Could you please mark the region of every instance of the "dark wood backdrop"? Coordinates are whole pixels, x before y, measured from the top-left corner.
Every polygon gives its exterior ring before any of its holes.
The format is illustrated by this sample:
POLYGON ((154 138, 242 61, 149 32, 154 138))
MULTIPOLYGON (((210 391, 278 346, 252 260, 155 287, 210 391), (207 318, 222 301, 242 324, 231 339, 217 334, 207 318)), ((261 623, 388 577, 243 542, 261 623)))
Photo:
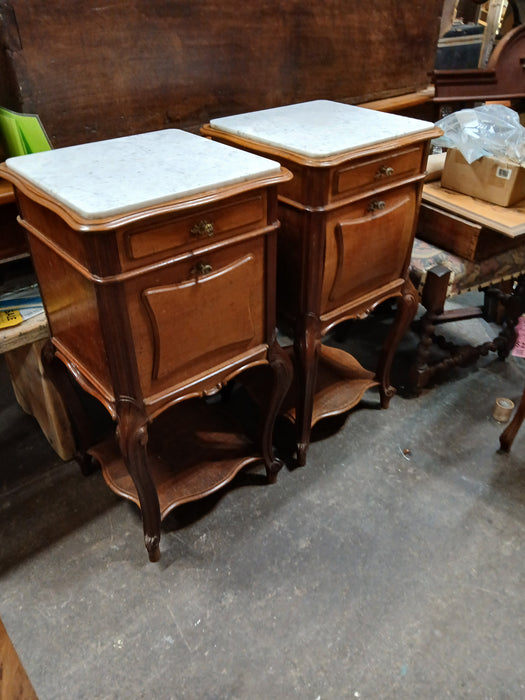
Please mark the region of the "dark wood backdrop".
POLYGON ((442 0, 216 0, 0 0, 0 104, 22 111, 39 113, 55 147, 172 126, 194 129, 214 117, 324 97, 354 103, 418 90, 428 85, 436 51, 442 0))

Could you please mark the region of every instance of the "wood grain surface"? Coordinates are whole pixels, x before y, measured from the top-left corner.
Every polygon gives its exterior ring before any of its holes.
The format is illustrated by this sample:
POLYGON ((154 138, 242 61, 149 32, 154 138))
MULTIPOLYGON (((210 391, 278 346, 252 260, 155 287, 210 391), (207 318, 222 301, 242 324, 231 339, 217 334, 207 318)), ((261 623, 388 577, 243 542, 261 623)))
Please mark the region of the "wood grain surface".
POLYGON ((87 0, 80 4, 62 0, 47 4, 32 0, 0 0, 0 104, 24 112, 38 112, 55 147, 169 127, 195 128, 219 116, 321 98, 357 103, 420 90, 428 85, 438 38, 442 0, 414 0, 408 4, 392 0, 373 0, 363 3, 329 0, 308 3, 297 0, 266 0, 262 2, 199 0, 184 3, 166 0, 131 3, 124 0, 87 0))

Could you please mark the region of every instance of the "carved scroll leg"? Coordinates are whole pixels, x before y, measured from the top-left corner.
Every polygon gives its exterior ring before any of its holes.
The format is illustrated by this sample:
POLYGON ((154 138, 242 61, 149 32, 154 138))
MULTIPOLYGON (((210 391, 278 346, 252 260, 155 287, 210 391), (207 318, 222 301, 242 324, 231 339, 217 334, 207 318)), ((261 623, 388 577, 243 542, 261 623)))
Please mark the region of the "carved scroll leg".
POLYGON ((320 343, 320 325, 318 317, 313 314, 307 314, 299 319, 299 326, 296 333, 295 349, 297 380, 296 379, 297 389, 296 423, 297 439, 297 466, 304 466, 306 462, 306 456, 310 441, 311 425, 317 376, 318 354, 318 347, 320 343))
POLYGON ((427 311, 420 320, 420 339, 413 364, 410 369, 409 380, 411 390, 415 395, 419 395, 435 372, 435 368, 430 367, 428 362, 434 334, 436 317, 443 313, 451 271, 443 265, 437 265, 428 271, 423 291, 421 303, 427 311))
POLYGON ((396 316, 383 346, 376 373, 376 378, 380 385, 379 389, 380 393, 380 403, 382 408, 388 408, 389 402, 392 397, 395 393, 395 389, 390 384, 390 372, 395 351, 413 319, 417 311, 419 301, 416 291, 410 280, 407 280, 401 291, 401 296, 398 298, 396 316))
POLYGON ((275 483, 279 471, 284 463, 273 454, 273 434, 275 422, 282 403, 291 385, 293 374, 292 361, 278 343, 275 334, 270 345, 268 354, 269 364, 273 372, 273 388, 268 404, 262 432, 262 452, 265 464, 268 482, 275 483))
POLYGON ((160 529, 161 521, 158 495, 149 470, 147 450, 148 435, 147 420, 140 409, 130 401, 121 400, 118 407, 118 422, 117 435, 121 452, 137 491, 142 515, 145 544, 151 562, 160 560, 160 529))
POLYGON ((525 390, 524 390, 517 410, 509 424, 501 434, 499 440, 501 449, 506 452, 510 451, 513 442, 522 423, 525 418, 525 390))

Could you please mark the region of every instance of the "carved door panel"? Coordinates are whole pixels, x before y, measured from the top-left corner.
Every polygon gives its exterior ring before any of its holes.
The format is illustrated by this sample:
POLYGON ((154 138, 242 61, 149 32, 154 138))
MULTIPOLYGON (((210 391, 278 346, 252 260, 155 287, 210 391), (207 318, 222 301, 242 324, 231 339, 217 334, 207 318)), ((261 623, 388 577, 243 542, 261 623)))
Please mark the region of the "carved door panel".
POLYGON ((336 212, 328 223, 326 231, 324 272, 322 290, 321 313, 327 312, 374 291, 403 276, 404 267, 412 242, 415 209, 417 200, 414 185, 409 185, 382 194, 374 198, 367 198, 336 212))
POLYGON ((201 256, 197 253, 190 259, 169 267, 153 280, 148 280, 135 290, 133 306, 137 317, 132 319, 140 378, 145 397, 155 395, 169 387, 176 387, 200 376, 213 374, 213 368, 219 369, 244 352, 264 342, 265 316, 264 235, 245 242, 224 247, 201 256))

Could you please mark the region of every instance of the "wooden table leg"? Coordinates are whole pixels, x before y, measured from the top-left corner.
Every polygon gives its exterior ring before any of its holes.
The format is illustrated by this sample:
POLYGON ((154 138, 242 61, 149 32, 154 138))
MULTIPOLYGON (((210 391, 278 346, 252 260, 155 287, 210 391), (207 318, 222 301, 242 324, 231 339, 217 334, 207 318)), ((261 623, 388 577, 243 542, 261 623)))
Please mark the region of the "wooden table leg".
POLYGON ((318 316, 308 312, 299 319, 299 327, 296 332, 294 345, 296 361, 297 383, 296 427, 297 435, 297 455, 296 460, 298 466, 304 466, 306 462, 306 456, 310 441, 311 425, 317 376, 318 348, 321 341, 320 336, 320 324, 318 316))
POLYGON ((120 399, 118 406, 118 423, 117 434, 120 450, 138 494, 143 522, 144 538, 150 561, 154 562, 160 560, 160 533, 161 519, 159 501, 157 491, 149 470, 147 449, 148 435, 148 422, 146 417, 140 409, 130 400, 120 399))
POLYGON ((410 368, 409 381, 411 389, 414 395, 419 395, 423 389, 428 383, 437 370, 438 366, 431 367, 428 363, 435 329, 436 321, 443 312, 446 299, 448 286, 451 274, 451 270, 442 265, 437 265, 428 271, 422 294, 421 302, 426 311, 419 321, 419 332, 420 338, 413 363, 410 368))
POLYGON ((510 451, 511 447, 519 429, 525 417, 525 390, 524 390, 517 410, 509 424, 501 434, 499 439, 501 449, 506 452, 510 451))
POLYGON ((273 389, 269 400, 263 427, 262 438, 262 452, 265 464, 268 482, 274 484, 278 473, 284 463, 273 454, 273 434, 276 418, 282 403, 291 385, 293 374, 293 368, 291 359, 280 346, 274 334, 269 347, 268 357, 270 366, 273 372, 273 389))
POLYGON ((379 389, 380 395, 380 403, 382 408, 388 408, 389 402, 392 397, 395 393, 395 389, 390 384, 390 373, 394 354, 401 340, 409 326, 413 320, 417 311, 419 302, 416 290, 410 280, 407 280, 401 291, 401 296, 398 298, 396 316, 383 346, 376 373, 376 378, 380 383, 379 389))

